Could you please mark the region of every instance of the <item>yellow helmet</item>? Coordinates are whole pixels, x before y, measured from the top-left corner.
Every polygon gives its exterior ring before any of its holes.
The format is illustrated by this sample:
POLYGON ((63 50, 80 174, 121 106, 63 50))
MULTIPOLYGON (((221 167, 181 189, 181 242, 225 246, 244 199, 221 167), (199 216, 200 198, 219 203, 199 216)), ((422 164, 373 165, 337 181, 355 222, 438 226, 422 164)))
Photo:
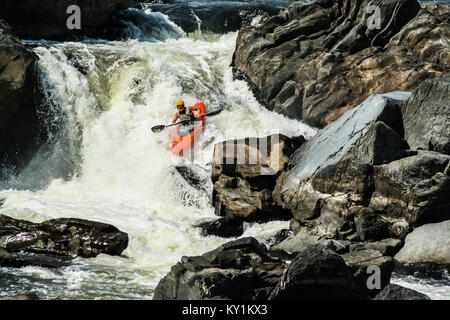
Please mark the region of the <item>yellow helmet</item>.
POLYGON ((182 100, 178 100, 176 104, 176 105, 179 109, 180 107, 184 107, 184 101, 182 100))

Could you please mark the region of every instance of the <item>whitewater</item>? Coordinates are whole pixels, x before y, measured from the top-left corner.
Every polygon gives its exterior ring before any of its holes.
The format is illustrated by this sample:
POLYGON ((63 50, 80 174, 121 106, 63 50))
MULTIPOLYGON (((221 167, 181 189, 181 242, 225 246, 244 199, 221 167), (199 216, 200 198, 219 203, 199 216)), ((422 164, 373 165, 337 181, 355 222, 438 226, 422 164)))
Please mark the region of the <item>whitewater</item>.
MULTIPOLYGON (((29 165, 17 176, 11 175, 0 184, 0 214, 36 222, 63 217, 80 218, 112 224, 129 235, 129 245, 121 257, 103 255, 90 259, 76 258, 70 266, 57 269, 27 267, 19 269, 3 268, 0 274, 0 297, 33 291, 44 299, 151 299, 157 283, 183 255, 201 255, 230 240, 212 236, 203 237, 195 224, 216 219, 211 202, 212 185, 210 180, 211 166, 214 144, 229 139, 266 136, 273 133, 311 138, 317 131, 300 122, 269 111, 259 104, 244 81, 234 80, 230 65, 235 46, 236 32, 222 35, 197 32, 188 35, 164 15, 145 10, 140 13, 160 28, 148 32, 130 23, 126 31, 131 39, 124 41, 94 41, 54 43, 40 41, 33 50, 39 57, 38 69, 40 90, 45 94, 40 114, 51 134, 46 144, 38 151, 29 165), (168 132, 152 133, 151 126, 169 124, 175 112, 175 102, 182 98, 188 105, 200 100, 206 102, 207 112, 224 109, 218 116, 208 118, 202 138, 195 146, 193 159, 180 158, 170 154, 168 132), (190 185, 175 168, 184 166, 201 179, 201 185, 190 185)), ((281 229, 288 228, 288 222, 275 221, 263 224, 246 223, 244 235, 264 241, 281 229)), ((400 277, 395 282, 429 294, 434 299, 449 297, 448 288, 441 286, 400 277)))

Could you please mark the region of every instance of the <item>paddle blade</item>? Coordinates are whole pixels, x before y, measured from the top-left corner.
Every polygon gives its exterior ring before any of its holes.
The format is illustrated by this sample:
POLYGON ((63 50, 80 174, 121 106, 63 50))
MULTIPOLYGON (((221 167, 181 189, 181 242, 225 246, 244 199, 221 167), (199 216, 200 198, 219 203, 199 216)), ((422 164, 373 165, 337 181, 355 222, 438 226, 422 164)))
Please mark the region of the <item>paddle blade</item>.
POLYGON ((220 109, 218 110, 205 115, 206 116, 213 116, 218 114, 224 109, 220 109))
POLYGON ((159 132, 160 132, 166 128, 166 126, 164 125, 157 125, 159 126, 155 126, 151 128, 152 131, 156 133, 159 132))

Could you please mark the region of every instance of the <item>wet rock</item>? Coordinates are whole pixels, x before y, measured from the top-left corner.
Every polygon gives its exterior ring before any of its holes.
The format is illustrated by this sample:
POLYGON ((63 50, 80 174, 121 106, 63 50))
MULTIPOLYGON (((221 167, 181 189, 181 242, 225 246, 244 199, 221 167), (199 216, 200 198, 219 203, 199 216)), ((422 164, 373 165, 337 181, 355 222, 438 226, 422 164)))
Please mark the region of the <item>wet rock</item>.
POLYGON ((282 229, 268 239, 267 239, 266 243, 269 248, 273 248, 277 245, 282 242, 287 238, 293 234, 292 230, 286 229, 282 229))
POLYGON ((326 238, 354 241, 376 241, 388 238, 402 239, 415 227, 427 223, 450 219, 448 208, 450 204, 449 193, 449 156, 434 152, 409 150, 409 145, 403 138, 404 131, 401 113, 396 100, 386 97, 391 95, 372 95, 366 101, 320 131, 313 138, 302 145, 291 157, 288 171, 282 173, 278 179, 273 196, 279 205, 291 210, 294 218, 291 227, 296 233, 303 231, 326 238))
POLYGON ((429 80, 422 83, 410 98, 402 104, 403 121, 405 130, 405 137, 410 145, 411 149, 417 149, 435 151, 450 155, 450 128, 449 124, 450 114, 450 78, 442 79, 429 80))
POLYGON ((412 91, 424 80, 442 77, 450 72, 450 48, 444 43, 450 36, 450 23, 447 18, 450 6, 442 5, 442 9, 429 11, 422 9, 417 1, 401 0, 388 1, 326 0, 322 1, 296 1, 278 15, 265 19, 260 25, 244 27, 240 30, 232 63, 235 76, 247 80, 259 101, 269 109, 295 119, 301 119, 307 123, 321 128, 334 121, 347 111, 356 106, 372 94, 388 92, 395 90, 412 91), (367 12, 369 5, 379 5, 381 13, 380 28, 370 28, 372 15, 367 12))
POLYGON ((114 32, 114 28, 107 28, 114 25, 113 15, 119 11, 127 8, 133 5, 134 0, 113 0, 109 1, 95 0, 82 1, 64 0, 41 0, 37 1, 31 0, 18 1, 10 0, 3 0, 0 12, 0 18, 4 19, 11 25, 12 33, 24 39, 49 39, 56 40, 77 39, 84 36, 93 37, 110 38, 114 32), (81 12, 81 29, 70 30, 67 26, 67 19, 72 15, 67 13, 67 8, 72 5, 79 5, 81 12))
POLYGON ((390 284, 383 289, 373 300, 432 300, 428 296, 417 291, 394 284, 390 284))
POLYGON ((223 216, 233 216, 248 220, 283 219, 290 219, 290 212, 278 206, 272 198, 272 194, 277 177, 286 169, 290 156, 305 140, 303 136, 292 138, 282 135, 274 135, 264 138, 249 138, 238 140, 230 140, 215 145, 211 178, 214 185, 212 199, 216 215, 223 216))
POLYGON ((199 27, 204 31, 208 31, 216 33, 224 33, 239 30, 242 26, 250 24, 253 18, 259 15, 268 16, 277 14, 281 10, 288 6, 290 1, 278 1, 274 2, 269 0, 251 1, 174 1, 154 2, 149 7, 155 12, 161 12, 169 16, 172 21, 181 27, 187 32, 192 32, 197 31, 199 27))
POLYGON ((331 300, 362 299, 366 298, 358 295, 358 290, 357 285, 350 269, 339 255, 329 250, 311 248, 298 254, 295 258, 289 265, 275 288, 268 299, 275 300, 331 300))
POLYGON ((271 258, 268 254, 268 250, 254 238, 242 238, 225 244, 214 250, 197 257, 183 257, 157 285, 153 298, 155 300, 195 300, 210 299, 214 297, 222 297, 230 299, 250 300, 259 299, 266 299, 275 286, 286 268, 286 264, 277 259, 271 258))
POLYGON ((9 33, 9 28, 5 23, 0 21, 0 178, 1 176, 2 167, 7 164, 14 168, 19 168, 24 166, 30 159, 34 149, 37 124, 35 107, 34 88, 34 75, 35 65, 37 58, 34 53, 23 46, 20 41, 9 33))
POLYGON ((394 265, 392 257, 384 256, 378 251, 373 249, 365 249, 363 250, 355 251, 341 255, 347 265, 352 271, 354 276, 359 282, 359 288, 362 288, 361 294, 364 296, 369 296, 373 297, 384 287, 389 284, 394 265), (380 281, 377 283, 374 279, 373 281, 369 278, 374 275, 374 273, 379 271, 380 281), (371 269, 376 266, 378 270, 371 269), (368 284, 371 284, 370 288, 368 284))
POLYGON ((69 257, 94 257, 102 253, 112 255, 121 255, 122 251, 125 250, 128 244, 128 235, 111 225, 107 224, 80 219, 67 218, 55 219, 50 220, 40 223, 34 223, 23 220, 14 219, 4 215, 0 215, 0 246, 12 253, 24 251, 30 253, 57 255, 69 257))
POLYGON ((19 268, 27 266, 36 266, 46 268, 58 268, 70 265, 70 259, 65 257, 57 256, 51 256, 44 254, 21 252, 12 253, 6 250, 7 249, 0 248, 0 266, 5 267, 19 268))
POLYGON ((399 268, 408 269, 411 271, 427 271, 448 269, 450 266, 450 220, 439 223, 427 224, 415 229, 412 233, 408 234, 405 240, 405 244, 401 250, 394 257, 395 261, 399 268))
POLYGON ((229 237, 237 237, 243 234, 244 230, 243 227, 243 223, 241 220, 233 218, 226 217, 210 222, 203 223, 198 226, 202 229, 201 233, 203 236, 207 236, 211 235, 216 236, 228 238, 229 237))
POLYGON ((206 170, 201 167, 197 165, 193 165, 189 166, 179 166, 171 167, 170 170, 173 174, 177 173, 191 186, 199 191, 203 192, 207 192, 207 185, 209 177, 205 174, 206 170))
POLYGON ((37 294, 33 293, 27 293, 27 294, 15 296, 13 297, 0 297, 0 300, 40 300, 37 294))

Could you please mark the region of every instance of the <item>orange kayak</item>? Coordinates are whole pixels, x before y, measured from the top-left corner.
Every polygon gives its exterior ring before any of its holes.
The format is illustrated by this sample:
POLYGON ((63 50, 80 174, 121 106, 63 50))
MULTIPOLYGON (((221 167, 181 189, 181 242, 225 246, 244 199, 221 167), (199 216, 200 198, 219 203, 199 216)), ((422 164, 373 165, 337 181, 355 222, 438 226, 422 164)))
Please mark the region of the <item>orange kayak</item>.
MULTIPOLYGON (((170 144, 171 151, 175 155, 182 156, 185 152, 190 151, 193 146, 195 142, 201 134, 204 128, 206 119, 204 117, 198 121, 193 122, 194 126, 192 130, 190 130, 184 126, 174 126, 171 133, 172 137, 170 144)), ((206 114, 206 110, 204 102, 198 102, 193 105, 201 110, 199 111, 193 111, 194 117, 198 118, 206 114)))

